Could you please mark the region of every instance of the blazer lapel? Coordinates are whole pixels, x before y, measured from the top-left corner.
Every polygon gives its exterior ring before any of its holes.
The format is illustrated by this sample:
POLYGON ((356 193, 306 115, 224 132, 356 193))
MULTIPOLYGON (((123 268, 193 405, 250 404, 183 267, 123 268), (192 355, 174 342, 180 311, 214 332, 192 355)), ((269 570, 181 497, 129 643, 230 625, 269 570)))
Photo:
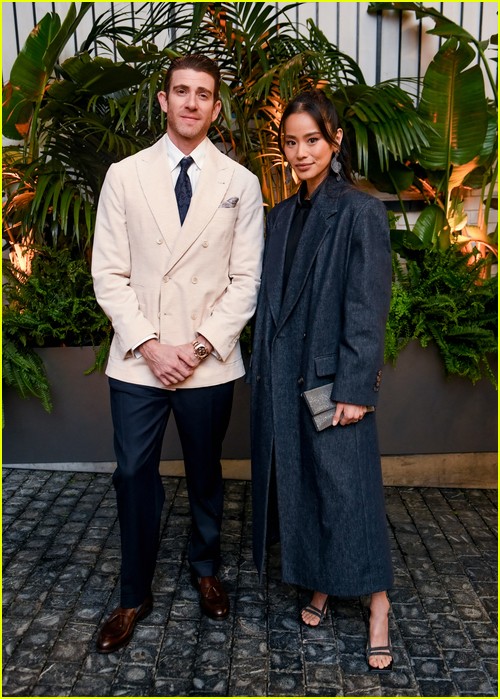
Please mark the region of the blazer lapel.
POLYGON ((143 151, 137 162, 138 181, 163 238, 169 250, 172 251, 180 231, 181 224, 178 215, 177 205, 163 139, 161 139, 153 146, 143 151))
POLYGON ((338 209, 338 199, 343 187, 335 182, 328 179, 314 204, 300 237, 291 270, 279 317, 279 328, 283 325, 290 315, 302 292, 320 247, 327 235, 332 233, 333 221, 338 209))

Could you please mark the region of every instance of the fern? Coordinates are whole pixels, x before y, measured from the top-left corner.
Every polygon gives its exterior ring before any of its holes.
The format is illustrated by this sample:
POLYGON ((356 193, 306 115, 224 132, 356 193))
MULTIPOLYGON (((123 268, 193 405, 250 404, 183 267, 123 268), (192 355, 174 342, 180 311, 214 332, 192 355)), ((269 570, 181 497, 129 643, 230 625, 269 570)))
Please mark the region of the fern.
POLYGON ((22 398, 33 396, 40 400, 44 409, 49 413, 52 409, 52 404, 49 385, 43 362, 38 354, 31 348, 21 348, 9 340, 4 339, 2 350, 2 379, 5 384, 14 388, 22 398))
POLYGON ((395 362, 400 351, 414 338, 424 347, 435 341, 443 360, 446 373, 458 375, 469 379, 474 383, 485 376, 496 386, 497 382, 490 363, 491 356, 497 351, 497 278, 483 279, 482 274, 487 262, 473 253, 465 254, 456 245, 444 250, 409 251, 405 260, 394 255, 393 262, 394 281, 390 312, 386 330, 385 360, 395 362))

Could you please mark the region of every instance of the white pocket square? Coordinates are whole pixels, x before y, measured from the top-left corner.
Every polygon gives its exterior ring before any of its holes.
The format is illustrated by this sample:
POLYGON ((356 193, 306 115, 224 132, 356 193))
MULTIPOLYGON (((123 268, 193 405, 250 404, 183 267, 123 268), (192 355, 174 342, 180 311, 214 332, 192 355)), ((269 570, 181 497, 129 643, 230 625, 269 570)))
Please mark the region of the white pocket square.
POLYGON ((240 199, 237 197, 232 197, 222 203, 219 208, 234 208, 240 199))

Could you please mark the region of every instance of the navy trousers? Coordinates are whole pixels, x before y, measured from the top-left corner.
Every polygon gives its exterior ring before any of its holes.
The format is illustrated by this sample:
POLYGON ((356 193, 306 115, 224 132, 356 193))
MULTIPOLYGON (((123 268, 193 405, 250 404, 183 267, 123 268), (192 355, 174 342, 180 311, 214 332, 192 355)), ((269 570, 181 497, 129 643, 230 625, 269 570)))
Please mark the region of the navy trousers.
POLYGON ((182 389, 171 391, 109 379, 117 467, 112 477, 116 493, 121 537, 121 606, 129 608, 138 606, 151 591, 159 544, 161 514, 165 496, 159 471, 162 443, 169 416, 173 412, 182 446, 192 523, 188 557, 191 568, 198 577, 216 575, 220 562, 220 533, 223 509, 223 486, 221 464, 222 443, 228 427, 232 404, 234 382, 204 388, 182 389))

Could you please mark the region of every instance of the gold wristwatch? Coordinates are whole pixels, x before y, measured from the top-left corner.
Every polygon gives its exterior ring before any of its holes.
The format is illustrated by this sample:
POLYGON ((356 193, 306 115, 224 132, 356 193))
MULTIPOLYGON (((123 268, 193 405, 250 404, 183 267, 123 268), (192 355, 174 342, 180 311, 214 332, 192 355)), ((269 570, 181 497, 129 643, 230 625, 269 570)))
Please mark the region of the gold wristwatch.
POLYGON ((194 351, 195 354, 198 359, 202 360, 209 356, 209 352, 204 344, 203 344, 197 340, 196 340, 192 342, 192 343, 194 351))

